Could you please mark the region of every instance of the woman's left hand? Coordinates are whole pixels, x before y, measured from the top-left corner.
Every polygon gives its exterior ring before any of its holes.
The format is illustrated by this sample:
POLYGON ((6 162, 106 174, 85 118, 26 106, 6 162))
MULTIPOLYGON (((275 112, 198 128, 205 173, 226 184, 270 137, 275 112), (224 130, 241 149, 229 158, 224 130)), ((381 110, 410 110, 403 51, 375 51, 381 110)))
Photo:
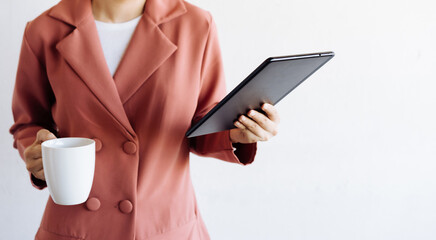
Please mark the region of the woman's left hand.
POLYGON ((233 143, 253 143, 259 141, 266 141, 277 134, 278 132, 277 126, 279 122, 279 117, 278 113, 276 109, 273 105, 266 103, 262 104, 262 109, 266 114, 266 115, 254 110, 250 110, 246 116, 242 115, 233 123, 237 128, 230 130, 230 138, 233 143))

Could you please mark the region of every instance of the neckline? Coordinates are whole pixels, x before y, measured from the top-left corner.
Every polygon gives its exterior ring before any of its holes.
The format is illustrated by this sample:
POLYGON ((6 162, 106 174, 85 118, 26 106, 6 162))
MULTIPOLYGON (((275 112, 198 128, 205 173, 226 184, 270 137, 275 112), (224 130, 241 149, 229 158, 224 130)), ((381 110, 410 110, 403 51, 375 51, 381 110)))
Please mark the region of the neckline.
POLYGON ((142 15, 141 13, 141 15, 130 20, 123 22, 113 23, 109 22, 105 22, 94 19, 96 23, 97 24, 101 26, 109 26, 113 27, 115 26, 119 27, 123 26, 127 26, 135 24, 141 19, 142 15))

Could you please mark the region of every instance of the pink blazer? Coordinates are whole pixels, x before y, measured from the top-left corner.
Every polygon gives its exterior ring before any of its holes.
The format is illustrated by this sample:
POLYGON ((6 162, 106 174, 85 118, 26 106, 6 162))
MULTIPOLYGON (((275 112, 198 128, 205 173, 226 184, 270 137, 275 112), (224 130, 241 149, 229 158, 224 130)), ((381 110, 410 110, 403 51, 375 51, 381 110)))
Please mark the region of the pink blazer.
MULTIPOLYGON (((96 140, 96 165, 94 181, 89 198, 85 203, 72 206, 59 206, 49 197, 36 239, 145 240, 158 240, 210 239, 199 212, 189 172, 189 152, 243 165, 252 163, 256 152, 257 144, 232 144, 229 138, 229 130, 190 139, 185 138, 185 132, 226 95, 225 81, 216 28, 210 13, 181 0, 147 0, 144 12, 118 68, 113 77, 109 73, 98 37, 92 12, 90 0, 63 0, 28 23, 24 33, 12 103, 14 122, 9 131, 14 137, 13 147, 17 148, 22 159, 24 149, 34 142, 38 130, 42 128, 50 129, 58 137, 87 137, 96 140)), ((46 183, 30 176, 34 188, 45 189, 46 183)))

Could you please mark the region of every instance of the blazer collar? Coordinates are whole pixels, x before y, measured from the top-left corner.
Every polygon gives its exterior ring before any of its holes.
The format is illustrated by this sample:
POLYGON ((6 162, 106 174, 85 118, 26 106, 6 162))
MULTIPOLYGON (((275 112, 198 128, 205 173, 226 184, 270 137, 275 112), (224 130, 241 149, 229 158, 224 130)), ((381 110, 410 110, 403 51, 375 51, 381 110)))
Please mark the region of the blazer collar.
POLYGON ((123 106, 129 99, 149 78, 177 49, 177 45, 172 42, 159 27, 158 24, 168 21, 186 12, 186 9, 182 0, 147 0, 144 13, 139 22, 115 73, 112 77, 107 66, 101 46, 92 11, 91 0, 61 0, 48 14, 53 17, 75 27, 71 32, 56 44, 56 48, 68 64, 93 93, 113 117, 129 138, 134 139, 136 135, 123 106))
MULTIPOLYGON (((90 4, 91 0, 61 0, 57 5, 52 8, 48 14, 53 17, 66 23, 77 27, 87 18, 92 16, 92 9, 90 4)), ((156 25, 169 21, 174 18, 183 14, 187 11, 183 0, 146 0, 145 7, 145 12, 156 25)))

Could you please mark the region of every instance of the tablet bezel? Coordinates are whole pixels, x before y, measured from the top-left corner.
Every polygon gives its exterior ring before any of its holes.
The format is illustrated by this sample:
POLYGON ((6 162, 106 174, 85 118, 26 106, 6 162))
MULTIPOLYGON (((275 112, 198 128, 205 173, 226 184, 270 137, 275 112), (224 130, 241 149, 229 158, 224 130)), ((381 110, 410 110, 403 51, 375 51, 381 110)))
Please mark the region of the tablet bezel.
MULTIPOLYGON (((334 52, 330 51, 328 52, 324 52, 303 54, 271 57, 268 58, 261 64, 248 76, 239 84, 228 94, 203 117, 186 132, 185 136, 189 138, 194 136, 190 136, 205 122, 217 111, 236 94, 248 83, 269 64, 274 62, 281 61, 288 61, 298 59, 310 58, 319 57, 330 57, 330 59, 334 56, 334 52)), ((275 105, 308 78, 328 61, 326 61, 315 69, 293 88, 291 89, 274 103, 269 104, 275 105)))

